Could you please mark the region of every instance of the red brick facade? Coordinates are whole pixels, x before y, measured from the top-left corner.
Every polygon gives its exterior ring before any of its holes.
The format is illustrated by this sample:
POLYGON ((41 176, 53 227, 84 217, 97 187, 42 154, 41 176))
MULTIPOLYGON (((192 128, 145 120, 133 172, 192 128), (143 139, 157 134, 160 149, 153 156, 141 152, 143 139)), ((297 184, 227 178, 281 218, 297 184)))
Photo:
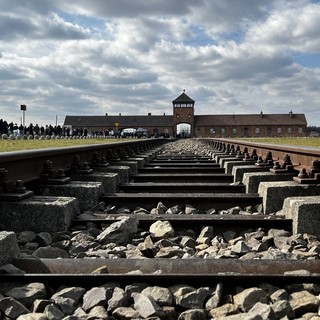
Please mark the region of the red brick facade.
POLYGON ((210 115, 194 115, 194 107, 195 101, 186 95, 184 91, 181 95, 172 101, 173 107, 173 115, 151 115, 151 113, 145 116, 122 116, 120 113, 119 116, 66 116, 64 125, 76 128, 85 128, 89 131, 117 130, 120 131, 126 128, 143 128, 147 130, 148 136, 164 136, 177 137, 179 125, 186 124, 187 130, 187 135, 197 138, 208 137, 229 137, 233 138, 240 137, 303 137, 307 135, 307 122, 304 114, 295 114, 291 111, 286 114, 264 114, 261 112, 257 114, 210 115))

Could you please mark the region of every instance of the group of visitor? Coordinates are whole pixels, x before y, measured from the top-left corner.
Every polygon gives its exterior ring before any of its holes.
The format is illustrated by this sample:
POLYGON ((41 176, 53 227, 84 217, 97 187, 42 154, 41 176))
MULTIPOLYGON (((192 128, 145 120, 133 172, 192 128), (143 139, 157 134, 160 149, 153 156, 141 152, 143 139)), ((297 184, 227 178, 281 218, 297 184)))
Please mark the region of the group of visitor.
POLYGON ((117 138, 138 137, 142 137, 135 133, 123 133, 120 131, 115 131, 112 129, 99 130, 95 131, 88 130, 85 128, 72 128, 68 126, 62 126, 58 125, 54 126, 50 125, 40 126, 38 124, 34 125, 31 123, 27 126, 23 126, 21 123, 18 127, 17 123, 10 122, 10 123, 0 118, 0 136, 3 134, 9 135, 20 136, 36 136, 34 135, 43 136, 48 136, 81 137, 113 137, 117 138))
POLYGON ((33 135, 31 136, 38 135, 60 135, 64 134, 64 128, 59 125, 55 126, 50 125, 42 126, 37 125, 39 124, 34 125, 31 123, 27 126, 23 126, 21 123, 18 127, 18 125, 19 124, 11 122, 9 124, 6 120, 0 119, 0 134, 5 134, 10 135, 12 134, 16 136, 27 135, 33 135))

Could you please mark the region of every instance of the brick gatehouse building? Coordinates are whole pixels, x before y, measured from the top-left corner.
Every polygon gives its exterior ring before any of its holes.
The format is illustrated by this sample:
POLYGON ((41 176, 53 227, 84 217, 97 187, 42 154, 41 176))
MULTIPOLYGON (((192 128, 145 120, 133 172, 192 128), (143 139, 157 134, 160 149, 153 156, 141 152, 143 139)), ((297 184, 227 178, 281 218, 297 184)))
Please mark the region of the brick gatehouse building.
POLYGON ((93 132, 101 132, 110 131, 119 132, 129 128, 145 130, 148 136, 193 137, 197 138, 204 137, 230 137, 234 138, 239 137, 302 137, 307 135, 307 122, 304 114, 295 114, 291 111, 286 114, 265 114, 261 112, 257 114, 208 115, 194 115, 194 108, 195 101, 188 96, 183 89, 182 94, 172 101, 173 109, 173 115, 153 115, 149 113, 146 115, 136 115, 126 116, 121 114, 117 115, 87 116, 66 116, 64 125, 76 129, 80 129, 93 132))

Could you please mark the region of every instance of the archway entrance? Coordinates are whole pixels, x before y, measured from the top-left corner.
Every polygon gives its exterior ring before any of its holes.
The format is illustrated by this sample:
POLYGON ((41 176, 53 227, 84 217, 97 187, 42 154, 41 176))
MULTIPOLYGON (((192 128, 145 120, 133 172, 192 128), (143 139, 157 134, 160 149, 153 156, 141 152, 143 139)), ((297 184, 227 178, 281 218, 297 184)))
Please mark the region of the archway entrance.
POLYGON ((190 138, 191 136, 191 125, 188 123, 179 123, 176 128, 177 138, 190 138))

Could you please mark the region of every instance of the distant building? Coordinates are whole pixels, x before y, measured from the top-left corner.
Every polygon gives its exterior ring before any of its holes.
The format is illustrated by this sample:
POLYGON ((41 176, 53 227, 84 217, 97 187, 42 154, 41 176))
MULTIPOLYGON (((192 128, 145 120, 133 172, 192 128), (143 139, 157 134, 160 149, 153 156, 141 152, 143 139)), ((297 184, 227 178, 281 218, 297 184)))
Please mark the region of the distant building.
POLYGON ((262 111, 257 114, 208 115, 194 115, 194 108, 195 101, 184 92, 173 101, 173 115, 153 115, 149 113, 145 115, 124 116, 120 114, 118 115, 92 116, 66 116, 64 125, 74 128, 85 128, 89 131, 96 132, 108 130, 118 132, 128 128, 132 128, 136 129, 141 128, 146 129, 148 136, 192 137, 198 138, 203 137, 277 137, 302 137, 307 135, 307 122, 304 114, 295 114, 291 111, 286 114, 264 114, 262 111))

